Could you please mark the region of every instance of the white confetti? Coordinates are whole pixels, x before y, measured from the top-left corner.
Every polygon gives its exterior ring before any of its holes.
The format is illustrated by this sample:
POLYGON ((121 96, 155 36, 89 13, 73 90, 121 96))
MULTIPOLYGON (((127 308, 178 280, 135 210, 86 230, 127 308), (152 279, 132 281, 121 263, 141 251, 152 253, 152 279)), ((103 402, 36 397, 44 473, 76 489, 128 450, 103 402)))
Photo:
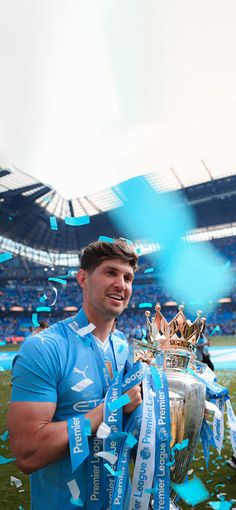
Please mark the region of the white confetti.
POLYGON ((79 498, 80 494, 80 490, 78 486, 77 481, 74 479, 68 482, 67 483, 67 484, 71 493, 73 499, 76 500, 79 498))
POLYGON ((104 451, 103 451, 96 453, 95 456, 101 457, 103 458, 112 464, 112 465, 115 464, 118 458, 118 456, 112 453, 104 451))
POLYGON ((101 439, 105 439, 109 436, 111 432, 111 428, 105 422, 101 422, 97 430, 96 436, 101 439))
POLYGON ((22 481, 19 479, 13 476, 10 476, 10 484, 11 486, 15 485, 16 488, 18 488, 22 486, 22 481))

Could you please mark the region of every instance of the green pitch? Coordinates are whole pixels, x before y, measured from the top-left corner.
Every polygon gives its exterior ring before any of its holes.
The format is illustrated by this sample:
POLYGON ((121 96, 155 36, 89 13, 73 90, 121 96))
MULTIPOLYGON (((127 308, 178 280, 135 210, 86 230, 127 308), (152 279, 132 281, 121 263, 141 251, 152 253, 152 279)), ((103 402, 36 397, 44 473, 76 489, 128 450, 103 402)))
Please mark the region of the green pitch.
MULTIPOLYGON (((230 457, 232 453, 229 437, 228 428, 225 432, 224 446, 219 457, 215 449, 211 449, 211 458, 209 468, 209 472, 206 471, 201 444, 197 448, 194 459, 191 464, 189 469, 194 471, 190 475, 190 479, 194 474, 201 479, 210 493, 209 501, 219 501, 216 495, 224 494, 226 500, 234 499, 235 503, 231 506, 236 508, 236 472, 226 465, 226 459, 230 457)), ((14 462, 7 464, 0 464, 0 499, 2 506, 8 510, 29 510, 29 483, 28 476, 19 471, 14 462), (23 485, 18 489, 14 486, 10 486, 10 476, 13 476, 21 480, 23 485), (18 492, 23 489, 25 492, 18 492)), ((6 424, 7 402, 9 401, 11 389, 10 384, 10 371, 0 372, 0 436, 7 430, 6 424)), ((236 371, 231 370, 227 372, 223 371, 217 373, 219 383, 228 387, 235 413, 236 413, 236 371)), ((236 341, 235 337, 213 337, 210 345, 235 345, 236 341)), ((0 456, 8 457, 12 457, 8 440, 3 442, 0 438, 0 456)), ((209 508, 207 501, 194 507, 198 510, 204 510, 209 508)), ((183 510, 192 508, 179 501, 179 503, 183 510)), ((11 345, 7 349, 12 350, 11 345)), ((5 347, 0 350, 7 350, 5 347)))

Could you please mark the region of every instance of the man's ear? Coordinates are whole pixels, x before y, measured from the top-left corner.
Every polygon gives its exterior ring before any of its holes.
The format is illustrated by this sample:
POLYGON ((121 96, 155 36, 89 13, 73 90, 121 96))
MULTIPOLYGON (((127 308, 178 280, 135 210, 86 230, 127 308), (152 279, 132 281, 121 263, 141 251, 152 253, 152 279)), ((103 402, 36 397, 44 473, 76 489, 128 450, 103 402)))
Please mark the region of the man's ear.
POLYGON ((77 279, 78 283, 82 289, 84 289, 86 285, 87 273, 84 269, 80 269, 78 273, 77 274, 77 279))

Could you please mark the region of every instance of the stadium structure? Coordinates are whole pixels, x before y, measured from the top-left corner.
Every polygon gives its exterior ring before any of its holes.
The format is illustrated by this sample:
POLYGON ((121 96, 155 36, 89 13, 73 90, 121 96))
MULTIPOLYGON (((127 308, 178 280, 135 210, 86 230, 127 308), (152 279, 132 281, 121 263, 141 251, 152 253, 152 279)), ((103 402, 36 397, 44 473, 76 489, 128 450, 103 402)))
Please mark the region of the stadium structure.
MULTIPOLYGON (((81 250, 90 242, 102 235, 112 238, 126 236, 126 232, 120 232, 116 224, 112 222, 109 212, 115 208, 122 206, 120 199, 114 188, 109 188, 92 195, 67 200, 60 196, 52 187, 17 169, 0 168, 0 211, 1 215, 0 232, 1 253, 10 253, 12 258, 0 264, 0 311, 1 317, 0 340, 19 342, 28 334, 33 314, 39 306, 44 306, 45 311, 39 316, 52 322, 76 312, 80 306, 82 297, 74 276, 79 268, 81 250), (49 279, 56 277, 65 277, 67 284, 61 284, 49 279), (76 221, 80 224, 79 228, 74 226, 76 221)), ((209 168, 205 162, 201 161, 201 175, 184 174, 171 168, 164 175, 158 172, 146 175, 146 179, 154 189, 163 194, 174 191, 178 199, 177 208, 182 205, 194 211, 196 220, 196 228, 186 236, 186 242, 211 242, 222 255, 235 274, 236 250, 236 178, 235 171, 220 173, 209 168)), ((152 272, 144 272, 150 265, 150 256, 160 248, 146 239, 131 239, 139 250, 139 270, 135 278, 133 295, 128 309, 121 319, 120 325, 129 336, 137 323, 144 325, 143 311, 139 309, 139 303, 143 301, 160 302, 167 315, 178 308, 174 297, 161 287, 158 277, 158 267, 152 272)), ((208 322, 209 330, 220 322, 222 333, 234 335, 236 314, 236 285, 230 294, 219 296, 215 310, 210 316, 208 322)))

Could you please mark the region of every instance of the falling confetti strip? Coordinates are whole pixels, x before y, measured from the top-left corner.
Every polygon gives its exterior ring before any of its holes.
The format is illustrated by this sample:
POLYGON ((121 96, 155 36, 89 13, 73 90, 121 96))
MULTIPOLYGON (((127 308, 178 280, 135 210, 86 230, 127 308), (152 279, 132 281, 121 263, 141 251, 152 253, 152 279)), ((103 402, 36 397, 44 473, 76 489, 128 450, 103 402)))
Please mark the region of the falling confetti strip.
POLYGON ((56 282, 60 284, 65 285, 67 284, 67 281, 63 279, 55 277, 50 277, 49 276, 48 281, 51 281, 56 282))
POLYGON ((86 215, 87 216, 75 217, 65 217, 65 219, 64 220, 66 225, 73 226, 78 226, 85 225, 90 223, 90 217, 86 215))
POLYGON ((4 262, 13 258, 13 255, 9 252, 3 252, 5 253, 1 253, 0 256, 0 263, 4 262))
POLYGON ((47 300, 47 297, 45 293, 44 295, 39 298, 39 300, 41 303, 47 300))
POLYGON ((152 308, 153 304, 149 302, 143 302, 139 304, 138 307, 141 308, 152 308))
POLYGON ((114 243, 115 240, 112 238, 105 236, 99 236, 98 240, 104 242, 110 243, 114 243))
POLYGON ((38 313, 39 312, 50 312, 51 310, 52 309, 48 306, 40 306, 36 308, 36 312, 38 313))
POLYGON ((155 270, 153 269, 155 268, 151 267, 144 270, 144 272, 145 274, 150 273, 151 273, 155 270))
POLYGON ((50 216, 49 218, 50 222, 50 226, 51 230, 56 230, 54 231, 58 230, 57 220, 55 216, 50 216))
POLYGON ((216 332, 220 332, 221 330, 220 326, 218 325, 217 324, 211 332, 209 336, 211 336, 215 334, 216 332))
POLYGON ((33 313, 32 316, 32 323, 35 328, 40 326, 40 325, 37 319, 37 313, 33 313))

